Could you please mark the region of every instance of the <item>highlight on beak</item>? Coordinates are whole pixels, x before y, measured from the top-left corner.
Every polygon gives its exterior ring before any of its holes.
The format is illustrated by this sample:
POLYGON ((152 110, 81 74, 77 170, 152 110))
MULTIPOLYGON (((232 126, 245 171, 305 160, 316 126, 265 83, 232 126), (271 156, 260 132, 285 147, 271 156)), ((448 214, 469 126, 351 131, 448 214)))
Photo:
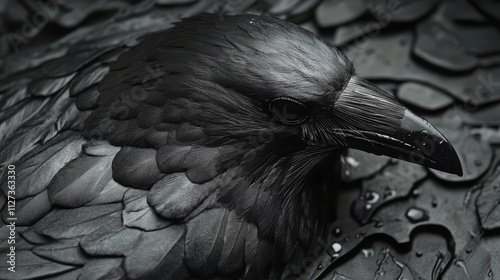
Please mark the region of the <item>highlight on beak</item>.
POLYGON ((398 102, 394 97, 371 83, 356 76, 353 76, 345 90, 340 95, 332 109, 331 116, 336 128, 329 131, 339 138, 341 143, 347 147, 357 149, 376 154, 388 156, 423 165, 427 167, 461 176, 463 175, 462 167, 458 155, 446 137, 441 133, 426 120, 417 116, 398 102))

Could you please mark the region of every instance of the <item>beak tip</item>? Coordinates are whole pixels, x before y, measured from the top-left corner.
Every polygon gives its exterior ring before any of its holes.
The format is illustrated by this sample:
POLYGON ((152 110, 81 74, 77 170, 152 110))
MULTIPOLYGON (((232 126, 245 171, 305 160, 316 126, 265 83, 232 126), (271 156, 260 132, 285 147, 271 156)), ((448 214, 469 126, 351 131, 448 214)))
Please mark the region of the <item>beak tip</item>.
POLYGON ((463 169, 460 158, 450 142, 445 143, 446 149, 444 149, 439 152, 440 156, 438 156, 437 165, 433 164, 428 167, 438 167, 437 171, 438 170, 452 174, 462 177, 463 175, 463 169))
POLYGON ((453 174, 457 175, 461 177, 463 176, 463 170, 460 159, 455 150, 453 149, 454 156, 451 159, 449 164, 450 170, 449 172, 453 174))
POLYGON ((402 121, 402 128, 406 131, 413 131, 413 138, 407 138, 406 141, 413 143, 417 143, 417 151, 426 158, 423 164, 431 168, 436 168, 442 171, 460 176, 463 176, 463 170, 459 156, 450 141, 446 137, 427 121, 415 115, 410 110, 406 109, 404 117, 402 121), (418 143, 424 142, 423 146, 418 144, 418 143), (426 147, 432 147, 430 149, 426 147))
POLYGON ((458 160, 456 161, 450 165, 450 168, 448 172, 452 173, 453 174, 457 175, 461 177, 463 176, 463 170, 461 165, 460 160, 458 160))

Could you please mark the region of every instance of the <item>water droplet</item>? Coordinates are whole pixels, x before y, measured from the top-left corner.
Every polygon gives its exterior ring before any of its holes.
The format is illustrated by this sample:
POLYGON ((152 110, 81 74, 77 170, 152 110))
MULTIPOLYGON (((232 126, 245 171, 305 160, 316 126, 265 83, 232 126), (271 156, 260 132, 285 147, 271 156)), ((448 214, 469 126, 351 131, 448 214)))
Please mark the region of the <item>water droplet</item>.
POLYGON ((334 228, 333 232, 332 230, 333 235, 338 237, 341 236, 343 232, 342 232, 341 228, 337 227, 335 228, 334 228))
POLYGON ((428 131, 424 130, 421 131, 422 135, 426 136, 429 135, 428 131))
POLYGON ((345 237, 344 240, 345 242, 349 242, 351 240, 347 237, 345 237))
POLYGON ((376 192, 370 191, 366 193, 365 192, 364 199, 366 202, 367 203, 372 204, 376 203, 379 199, 380 195, 376 192))
POLYGON ((417 223, 425 221, 429 218, 425 210, 419 208, 413 207, 411 208, 409 208, 406 214, 407 219, 411 222, 413 223, 417 223))
POLYGON ((334 252, 335 253, 339 253, 342 249, 342 245, 339 243, 334 243, 332 244, 332 248, 334 252))
POLYGON ((324 267, 322 265, 318 265, 317 268, 319 270, 320 270, 324 267))
POLYGON ((356 160, 356 159, 350 156, 346 157, 346 162, 351 166, 355 168, 360 166, 360 162, 356 160))
POLYGON ((362 252, 365 257, 366 258, 373 257, 375 253, 373 249, 362 249, 362 252))
POLYGON ((382 228, 380 227, 384 226, 384 223, 380 221, 378 221, 375 223, 375 227, 378 228, 382 228))
POLYGON ((355 238, 359 239, 361 236, 358 232, 356 235, 355 233, 355 238))
POLYGON ((389 188, 386 188, 385 192, 384 193, 384 199, 386 199, 394 197, 396 195, 396 191, 393 190, 389 188))
POLYGON ((418 197, 420 194, 420 190, 416 189, 412 191, 412 195, 415 197, 418 197))
POLYGON ((372 208, 372 204, 366 204, 365 207, 366 210, 370 210, 372 208))
POLYGON ((491 268, 490 269, 488 273, 488 277, 492 277, 493 276, 493 272, 491 268))
POLYGON ((424 254, 420 251, 417 251, 416 254, 417 257, 422 257, 423 255, 424 254))
POLYGON ((359 233, 364 236, 366 234, 366 230, 365 232, 364 230, 359 233))
POLYGON ((467 250, 466 248, 466 253, 471 253, 472 251, 472 249, 468 248, 467 250))

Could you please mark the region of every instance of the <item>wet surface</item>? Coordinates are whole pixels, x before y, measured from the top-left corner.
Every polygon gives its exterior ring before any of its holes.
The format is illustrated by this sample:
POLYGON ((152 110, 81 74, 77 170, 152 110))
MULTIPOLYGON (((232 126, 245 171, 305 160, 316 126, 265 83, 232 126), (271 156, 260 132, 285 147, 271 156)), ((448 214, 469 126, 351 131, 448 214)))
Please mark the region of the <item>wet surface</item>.
POLYGON ((328 0, 323 2, 317 7, 315 17, 320 27, 330 27, 337 26, 355 19, 363 14, 369 10, 364 0, 359 0, 344 1, 334 0, 328 0))
POLYGON ((409 104, 421 109, 432 111, 437 111, 445 108, 453 104, 454 100, 441 91, 431 87, 427 86, 424 84, 412 82, 407 82, 401 84, 398 89, 397 94, 397 98, 404 103, 409 104))
POLYGON ((426 21, 419 24, 417 28, 417 38, 413 51, 416 56, 430 64, 451 71, 468 71, 473 69, 477 65, 477 60, 474 56, 467 53, 466 48, 462 45, 457 36, 451 33, 438 23, 433 21, 426 21))
POLYGON ((366 223, 377 210, 384 205, 396 200, 406 197, 411 194, 412 190, 417 182, 421 181, 427 175, 427 171, 423 167, 403 161, 390 160, 392 162, 380 172, 371 178, 367 179, 362 182, 361 193, 357 200, 352 206, 352 214, 355 219, 362 223, 366 223))

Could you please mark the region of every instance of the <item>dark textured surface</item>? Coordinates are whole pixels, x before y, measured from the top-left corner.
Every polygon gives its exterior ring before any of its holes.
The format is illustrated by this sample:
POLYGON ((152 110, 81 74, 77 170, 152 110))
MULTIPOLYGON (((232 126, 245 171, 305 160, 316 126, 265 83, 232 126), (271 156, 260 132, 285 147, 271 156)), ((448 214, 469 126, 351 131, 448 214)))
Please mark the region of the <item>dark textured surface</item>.
MULTIPOLYGON (((338 173, 343 181, 326 187, 335 190, 335 200, 313 206, 335 212, 328 231, 302 261, 286 268, 306 279, 496 279, 500 273, 500 186, 500 105, 500 2, 492 0, 421 1, 349 0, 300 1, 198 1, 194 0, 100 1, 58 1, 67 4, 51 6, 55 14, 48 13, 38 1, 7 0, 0 3, 0 157, 2 189, 6 180, 6 164, 16 164, 17 270, 15 274, 8 271, 6 239, 8 235, 5 188, 0 198, 2 225, 0 229, 0 279, 168 279, 233 278, 243 275, 248 279, 257 279, 263 275, 279 278, 285 265, 295 257, 281 253, 307 243, 305 229, 313 229, 302 216, 294 219, 292 212, 282 216, 270 194, 258 195, 247 188, 234 188, 232 193, 225 193, 217 186, 222 182, 239 183, 237 176, 249 158, 240 152, 246 149, 270 155, 275 149, 260 151, 258 145, 265 133, 240 146, 222 145, 204 148, 197 145, 207 139, 203 118, 191 123, 182 121, 204 111, 207 100, 201 94, 193 104, 180 98, 172 102, 164 99, 158 84, 166 68, 147 51, 129 54, 129 50, 144 40, 145 35, 169 29, 176 20, 206 11, 216 13, 222 22, 228 13, 268 13, 301 24, 341 50, 351 59, 358 74, 385 88, 416 113, 424 116, 443 133, 456 149, 462 163, 464 176, 460 177, 399 160, 350 149, 343 157, 341 169, 325 168, 323 174, 338 173), (275 217, 282 231, 265 232, 263 224, 275 217), (47 23, 31 26, 34 16, 42 11, 47 15, 47 23), (273 247, 275 239, 283 241, 287 248, 273 247), (138 85, 147 89, 147 95, 135 90, 138 85), (227 170, 222 178, 216 176, 221 169, 227 170), (227 162, 234 153, 240 155, 232 162, 227 162), (239 209, 244 209, 246 219, 241 219, 239 209), (236 193, 239 200, 228 202, 236 193)), ((279 171, 273 170, 267 180, 253 178, 255 182, 266 188, 279 178, 279 171)), ((152 40, 148 43, 151 48, 168 42, 152 40)), ((239 36, 229 33, 225 37, 238 43, 239 36)), ((179 51, 177 59, 181 62, 190 58, 179 51)), ((224 101, 235 106, 240 102, 229 98, 224 101)), ((240 25, 253 37, 255 31, 240 25)))

